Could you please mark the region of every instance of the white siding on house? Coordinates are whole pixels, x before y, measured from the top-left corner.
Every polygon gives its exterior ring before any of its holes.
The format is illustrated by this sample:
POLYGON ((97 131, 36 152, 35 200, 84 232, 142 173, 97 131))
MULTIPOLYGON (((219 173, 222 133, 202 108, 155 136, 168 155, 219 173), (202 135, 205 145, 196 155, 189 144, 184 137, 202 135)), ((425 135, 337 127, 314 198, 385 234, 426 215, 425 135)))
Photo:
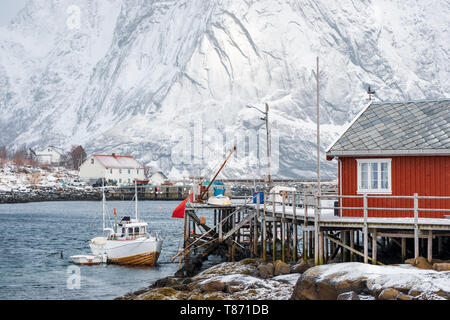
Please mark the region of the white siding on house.
POLYGON ((37 159, 40 163, 55 164, 59 163, 61 160, 61 158, 63 151, 62 149, 51 146, 49 146, 41 150, 36 152, 37 159))
POLYGON ((107 180, 106 173, 107 169, 104 168, 102 164, 93 157, 91 156, 83 162, 79 169, 80 177, 83 181, 92 183, 101 178, 106 178, 107 180))
POLYGON ((151 183, 156 185, 160 184, 162 184, 168 179, 165 175, 160 172, 156 172, 150 177, 151 183))
POLYGON ((132 168, 128 169, 112 168, 108 168, 110 169, 106 169, 106 177, 104 177, 108 180, 115 180, 120 184, 124 184, 133 183, 134 180, 144 180, 145 178, 144 169, 138 168, 139 169, 132 168))
POLYGON ((132 184, 136 180, 145 180, 145 173, 143 167, 133 159, 129 158, 122 158, 118 156, 115 158, 120 160, 122 168, 112 167, 106 167, 109 165, 117 165, 117 162, 107 156, 94 156, 89 157, 80 167, 80 178, 87 182, 93 183, 99 179, 103 178, 106 180, 114 180, 121 184, 132 184), (133 167, 127 168, 128 165, 133 167))

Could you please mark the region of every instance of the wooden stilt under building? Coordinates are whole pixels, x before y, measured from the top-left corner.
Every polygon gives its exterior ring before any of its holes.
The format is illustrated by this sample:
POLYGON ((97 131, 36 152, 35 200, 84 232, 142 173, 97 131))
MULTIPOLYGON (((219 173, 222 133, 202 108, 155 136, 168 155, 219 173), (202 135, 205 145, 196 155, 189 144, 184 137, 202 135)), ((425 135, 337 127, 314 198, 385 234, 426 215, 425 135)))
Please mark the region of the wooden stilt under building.
MULTIPOLYGON (((365 263, 383 264, 378 251, 384 249, 390 239, 399 246, 399 259, 402 263, 410 252, 416 260, 419 255, 419 240, 423 239, 426 249, 427 259, 431 262, 433 258, 433 240, 436 239, 438 253, 445 252, 443 237, 450 237, 450 219, 429 219, 419 217, 418 201, 414 197, 414 218, 378 218, 370 217, 367 196, 363 195, 362 217, 342 217, 327 213, 326 209, 336 209, 324 205, 318 206, 319 199, 313 195, 297 193, 293 195, 283 196, 281 202, 276 202, 276 195, 264 193, 264 205, 252 197, 241 199, 230 206, 214 206, 202 203, 186 203, 184 230, 184 249, 171 259, 182 257, 185 264, 193 259, 193 255, 200 256, 204 259, 211 254, 222 255, 231 262, 246 257, 259 257, 265 260, 295 262, 299 256, 305 259, 314 258, 315 264, 319 265, 336 259, 336 255, 340 251, 342 255, 341 261, 361 261, 365 263), (199 215, 209 211, 213 225, 208 225, 199 215), (408 238, 413 240, 408 246, 408 238), (297 235, 300 226, 300 239, 297 235), (297 247, 299 239, 302 245, 297 247), (304 201, 295 201, 300 198, 304 201)), ((321 195, 322 198, 331 198, 337 195, 321 195)))

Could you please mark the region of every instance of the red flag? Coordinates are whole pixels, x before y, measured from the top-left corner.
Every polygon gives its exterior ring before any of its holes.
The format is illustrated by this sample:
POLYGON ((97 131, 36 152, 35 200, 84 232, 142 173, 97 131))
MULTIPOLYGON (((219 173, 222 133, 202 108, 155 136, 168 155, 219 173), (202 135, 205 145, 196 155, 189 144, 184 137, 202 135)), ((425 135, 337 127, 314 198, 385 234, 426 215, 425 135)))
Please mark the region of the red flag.
MULTIPOLYGON (((184 218, 185 210, 185 205, 188 200, 188 198, 187 198, 177 206, 174 210, 172 216, 172 218, 184 218)), ((190 196, 190 200, 192 203, 193 199, 193 195, 191 192, 190 196)))

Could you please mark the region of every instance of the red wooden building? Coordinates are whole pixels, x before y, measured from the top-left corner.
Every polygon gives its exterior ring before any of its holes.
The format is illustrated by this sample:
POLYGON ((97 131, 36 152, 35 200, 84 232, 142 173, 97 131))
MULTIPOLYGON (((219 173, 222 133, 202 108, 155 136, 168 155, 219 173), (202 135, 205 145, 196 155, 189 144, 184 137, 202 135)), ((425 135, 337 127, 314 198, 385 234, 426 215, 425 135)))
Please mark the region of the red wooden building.
MULTIPOLYGON (((368 195, 368 206, 380 208, 414 208, 414 201, 411 197, 417 192, 419 198, 419 217, 443 218, 450 213, 443 211, 426 211, 421 209, 450 209, 450 199, 426 198, 420 197, 450 197, 450 99, 443 100, 399 102, 394 103, 374 102, 365 107, 344 132, 326 151, 327 160, 337 159, 338 165, 339 194, 356 198, 342 198, 340 207, 363 207, 363 194, 368 195), (407 196, 411 198, 395 198, 399 196, 407 196)), ((413 217, 413 210, 369 210, 368 217, 413 217)), ((340 216, 363 216, 363 211, 358 209, 340 209, 340 216)))

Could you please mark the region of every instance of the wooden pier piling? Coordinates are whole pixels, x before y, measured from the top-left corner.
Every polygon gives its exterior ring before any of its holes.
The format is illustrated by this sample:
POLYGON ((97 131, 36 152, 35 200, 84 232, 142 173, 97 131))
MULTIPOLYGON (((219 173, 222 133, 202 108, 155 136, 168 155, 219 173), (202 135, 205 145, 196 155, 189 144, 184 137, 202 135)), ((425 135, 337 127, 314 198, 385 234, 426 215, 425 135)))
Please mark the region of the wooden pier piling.
POLYGON ((266 261, 268 253, 274 262, 279 259, 285 262, 294 263, 300 257, 306 260, 312 258, 317 266, 335 260, 340 252, 342 261, 361 261, 365 263, 382 264, 384 251, 391 242, 399 246, 401 263, 407 258, 408 253, 418 259, 421 245, 429 263, 433 261, 433 241, 437 247, 435 251, 439 256, 448 250, 443 249, 448 242, 442 239, 450 235, 450 221, 446 219, 427 220, 419 217, 419 198, 417 194, 408 198, 414 199, 414 207, 410 209, 415 215, 408 220, 380 219, 372 217, 373 209, 368 207, 368 194, 361 195, 363 206, 359 209, 363 212, 361 217, 344 218, 326 213, 326 209, 337 209, 322 204, 320 200, 328 195, 292 194, 284 192, 277 194, 263 192, 264 200, 262 206, 260 193, 256 198, 247 198, 241 203, 230 206, 214 206, 203 203, 186 203, 184 222, 184 249, 175 256, 183 258, 185 264, 191 260, 190 255, 205 252, 206 255, 220 248, 230 262, 245 257, 260 257, 266 261), (214 223, 213 227, 207 226, 204 219, 196 215, 199 210, 212 210, 211 219, 214 223), (298 234, 300 226, 300 238, 298 234))

